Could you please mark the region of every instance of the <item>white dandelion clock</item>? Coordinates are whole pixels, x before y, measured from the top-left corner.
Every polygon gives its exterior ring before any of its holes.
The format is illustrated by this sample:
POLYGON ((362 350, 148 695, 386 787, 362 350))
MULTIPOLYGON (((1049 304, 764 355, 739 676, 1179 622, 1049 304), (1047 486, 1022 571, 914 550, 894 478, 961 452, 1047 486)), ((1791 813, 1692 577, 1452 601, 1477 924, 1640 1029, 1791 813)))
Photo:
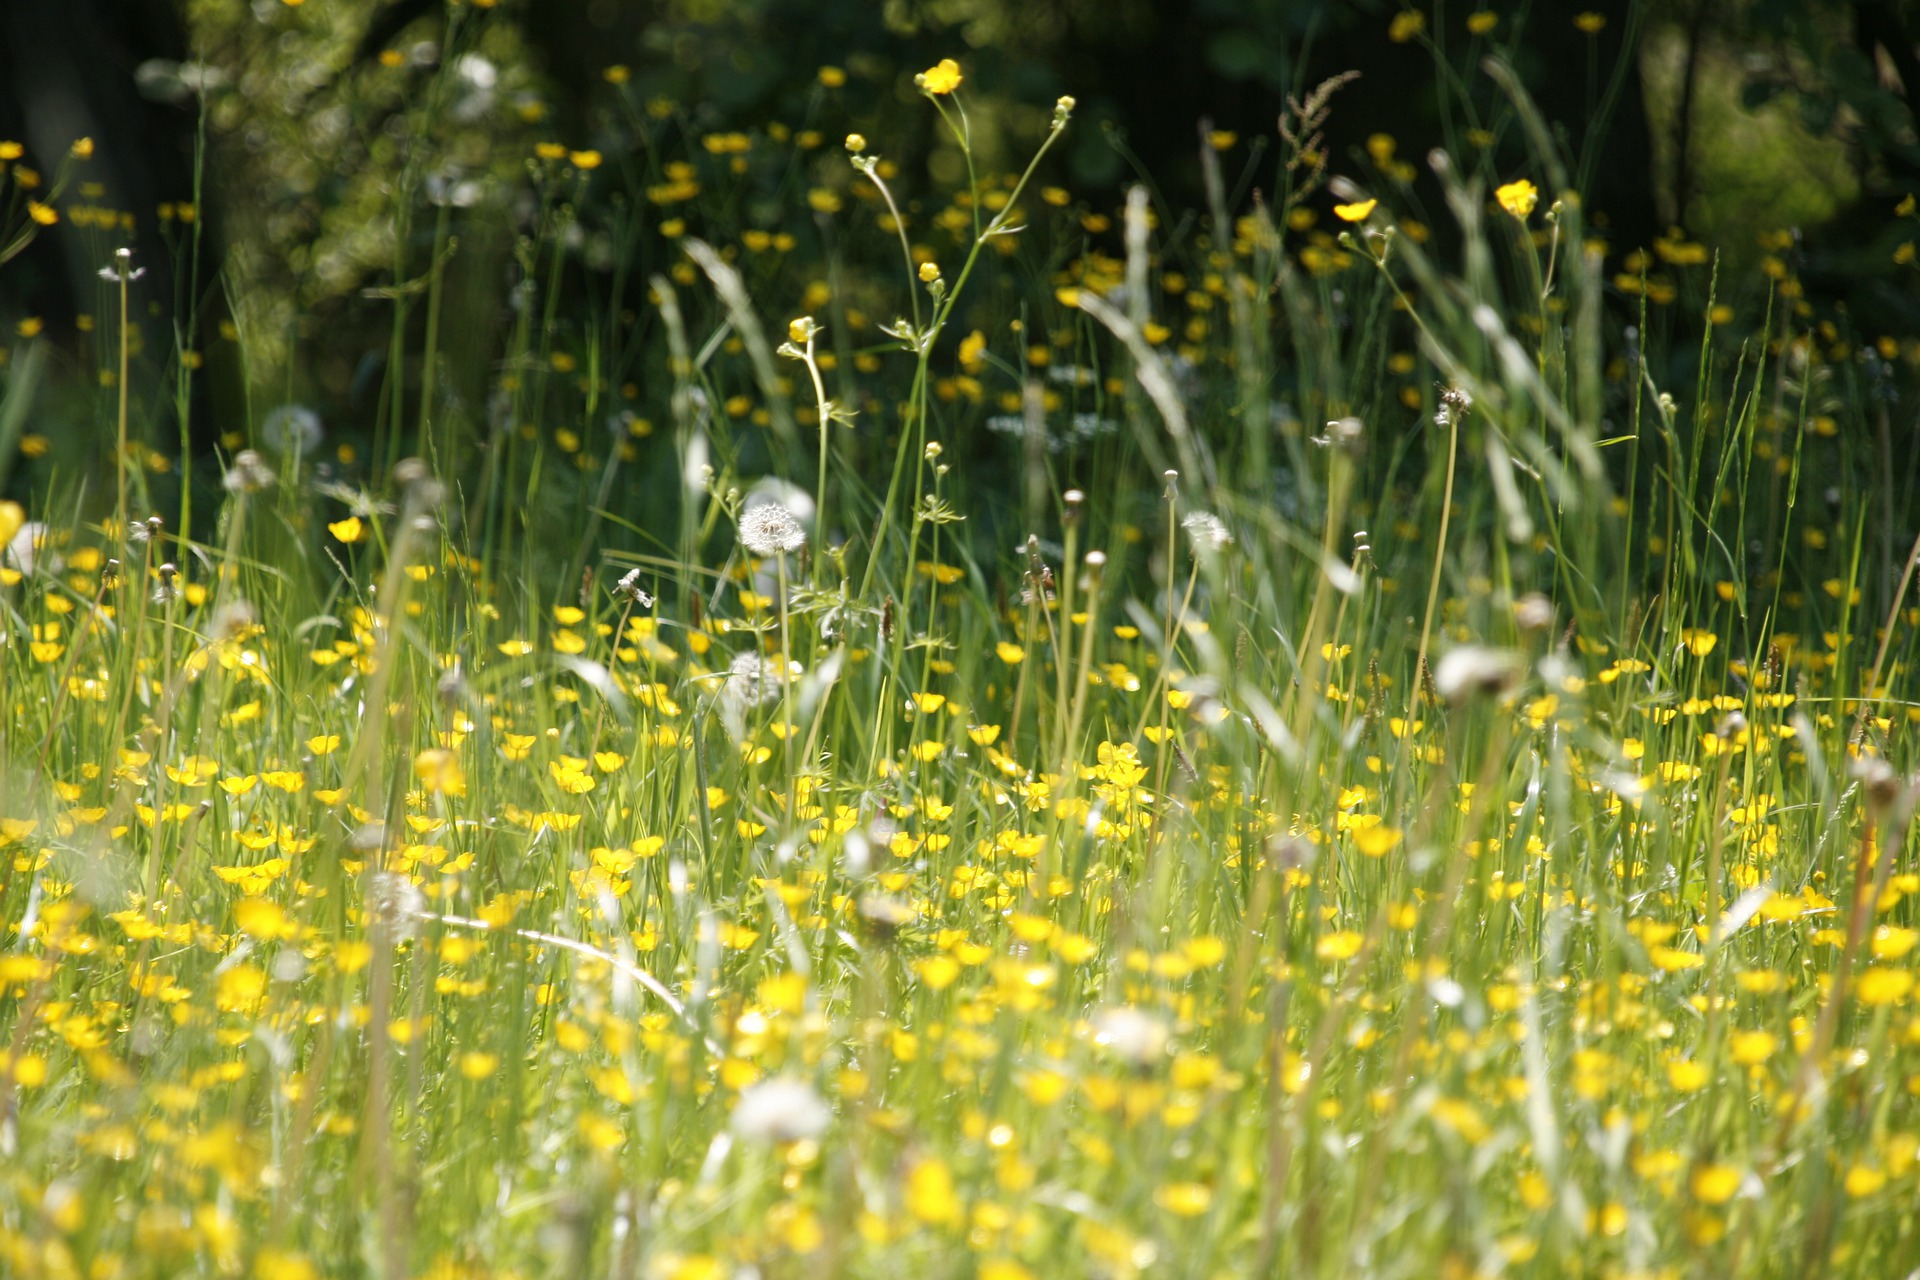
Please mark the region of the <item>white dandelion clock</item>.
POLYGON ((775 696, 779 689, 779 674, 777 668, 757 653, 745 652, 734 657, 730 664, 723 688, 723 697, 730 705, 746 710, 761 706, 775 696))
POLYGON ((322 443, 325 433, 319 413, 306 406, 297 404, 286 404, 275 409, 262 420, 259 433, 261 441, 267 448, 280 455, 311 455, 322 443))
POLYGON ((1201 555, 1211 555, 1219 553, 1235 540, 1223 521, 1211 513, 1203 511, 1194 511, 1182 519, 1182 525, 1196 554, 1201 555))
POLYGON ((1131 1006, 1115 1006, 1102 1011, 1094 1020, 1095 1042, 1134 1066, 1146 1068, 1165 1055, 1169 1037, 1167 1026, 1160 1018, 1131 1006))
POLYGON ((775 503, 784 507, 804 529, 813 529, 816 517, 815 495, 789 481, 775 476, 766 476, 757 480, 745 490, 742 505, 743 512, 768 503, 775 503))
POLYGON ((235 456, 223 479, 223 484, 227 491, 238 494, 247 494, 261 492, 273 485, 277 477, 260 454, 252 450, 244 450, 235 456))
MULTIPOLYGON (((732 659, 718 691, 718 707, 730 734, 737 741, 744 741, 747 730, 746 719, 750 712, 781 697, 783 674, 779 664, 753 652, 743 652, 732 659)), ((790 664, 786 675, 789 680, 800 673, 797 666, 790 664)))
POLYGON ((1440 659, 1433 673, 1434 688, 1445 701, 1460 703, 1476 697, 1494 696, 1505 692, 1517 685, 1525 672, 1525 659, 1514 651, 1465 644, 1450 651, 1440 659))
POLYGON ((831 1109, 810 1084, 790 1077, 775 1077, 752 1085, 743 1090, 732 1114, 731 1129, 743 1140, 766 1143, 787 1143, 819 1138, 833 1119, 831 1109))
POLYGON ((751 554, 762 557, 796 553, 806 545, 806 534, 800 523, 789 509, 777 502, 769 501, 750 507, 742 513, 739 524, 739 541, 751 554))

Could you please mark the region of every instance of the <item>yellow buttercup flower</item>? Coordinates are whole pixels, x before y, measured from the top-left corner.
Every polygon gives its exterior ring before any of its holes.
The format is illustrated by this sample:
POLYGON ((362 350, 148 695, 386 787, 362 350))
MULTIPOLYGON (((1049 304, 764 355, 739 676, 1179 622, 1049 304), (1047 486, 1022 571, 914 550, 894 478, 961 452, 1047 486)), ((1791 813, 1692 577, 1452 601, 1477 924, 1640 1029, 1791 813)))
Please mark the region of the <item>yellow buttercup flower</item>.
POLYGON ((1502 185, 1496 189, 1495 197, 1500 207, 1513 217, 1524 220, 1535 208, 1539 193, 1537 187, 1528 180, 1521 179, 1514 182, 1502 185))
POLYGON ((918 85, 929 94, 944 95, 952 93, 963 82, 963 75, 957 62, 949 58, 941 61, 918 77, 918 85))
POLYGON ((1336 205, 1333 211, 1336 217, 1345 222, 1352 223, 1363 223, 1371 214, 1378 204, 1377 199, 1368 199, 1358 202, 1336 205))

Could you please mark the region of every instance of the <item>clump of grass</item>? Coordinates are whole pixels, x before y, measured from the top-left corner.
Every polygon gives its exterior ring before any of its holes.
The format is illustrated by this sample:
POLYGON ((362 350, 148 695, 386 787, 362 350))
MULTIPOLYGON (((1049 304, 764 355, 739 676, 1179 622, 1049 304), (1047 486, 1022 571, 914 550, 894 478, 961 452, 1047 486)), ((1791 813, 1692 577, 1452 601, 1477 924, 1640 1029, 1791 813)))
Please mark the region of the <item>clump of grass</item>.
MULTIPOLYGON (((588 448, 615 348, 556 343, 567 216, 549 188, 490 435, 477 445, 391 396, 372 471, 295 446, 231 456, 213 528, 184 534, 128 497, 108 517, 54 485, 1 512, 5 779, 0 791, 0 1259, 18 1276, 973 1275, 1887 1274, 1911 1263, 1916 1156, 1912 791, 1903 774, 1915 617, 1888 533, 1906 512, 1807 501, 1909 375, 1800 315, 1784 261, 1738 341, 1724 337, 1722 285, 1686 244, 1610 277, 1522 90, 1494 67, 1540 150, 1530 179, 1432 156, 1461 247, 1434 250, 1391 181, 1341 200, 1337 232, 1318 232, 1307 200, 1230 208, 1211 139, 1212 209, 1181 220, 1137 192, 1119 213, 1120 257, 1036 243, 1031 182, 1074 106, 1064 98, 1022 176, 975 174, 943 223, 960 252, 922 254, 866 139, 848 149, 900 237, 883 344, 854 331, 842 296, 782 306, 709 239, 649 276, 659 430, 588 448), (1687 379, 1666 386, 1661 289, 1712 316, 1687 379), (648 510, 622 507, 623 469, 653 466, 648 510), (1043 262, 1042 288, 1017 296, 995 263, 1043 262), (996 408, 1016 437, 988 463, 979 437, 996 408)), ((962 68, 943 62, 920 85, 972 165, 962 68)))

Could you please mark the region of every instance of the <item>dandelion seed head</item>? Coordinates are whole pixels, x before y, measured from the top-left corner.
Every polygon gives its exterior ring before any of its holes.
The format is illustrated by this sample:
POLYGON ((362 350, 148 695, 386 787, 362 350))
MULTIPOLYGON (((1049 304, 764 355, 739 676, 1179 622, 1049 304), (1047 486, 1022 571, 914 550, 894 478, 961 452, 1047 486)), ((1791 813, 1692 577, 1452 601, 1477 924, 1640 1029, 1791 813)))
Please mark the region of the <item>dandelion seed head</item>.
POLYGON ((792 512, 780 503, 768 501, 750 507, 742 514, 739 524, 739 541, 749 552, 757 556, 797 553, 806 543, 805 531, 792 512))
POLYGON ((253 450, 244 450, 235 456, 223 479, 224 486, 230 493, 247 494, 260 492, 272 486, 277 478, 260 453, 253 450))
POLYGON ((614 590, 615 597, 632 603, 641 608, 651 608, 655 599, 640 586, 641 572, 637 567, 628 571, 619 581, 614 590))
POLYGON ((1094 1020, 1095 1042, 1136 1067, 1148 1067, 1164 1055, 1168 1041, 1168 1028, 1161 1019, 1131 1006, 1116 1006, 1103 1010, 1094 1020))
POLYGON ((311 455, 323 441, 325 433, 320 415, 308 406, 286 403, 268 414, 260 425, 260 440, 269 450, 282 455, 296 454, 311 455))
POLYGON ((773 1143, 787 1143, 817 1138, 827 1130, 832 1118, 831 1108, 809 1083, 789 1077, 776 1077, 753 1084, 743 1090, 733 1110, 731 1126, 737 1136, 750 1141, 773 1143))
POLYGON ((744 710, 762 705, 778 694, 779 684, 775 668, 758 653, 744 652, 734 656, 729 666, 722 695, 730 706, 744 710))
POLYGON ((424 894, 408 875, 394 872, 378 872, 370 878, 367 893, 367 907, 370 913, 380 919, 398 939, 411 938, 417 931, 419 922, 427 913, 424 894))
POLYGON ((1196 511, 1186 515, 1181 524, 1197 554, 1217 554, 1235 540, 1224 522, 1210 512, 1196 511))
POLYGON ((1520 681, 1525 669, 1524 659, 1516 652, 1474 645, 1464 645, 1450 651, 1440 659, 1434 671, 1434 687, 1441 697, 1449 702, 1458 703, 1480 696, 1497 695, 1510 689, 1520 681))

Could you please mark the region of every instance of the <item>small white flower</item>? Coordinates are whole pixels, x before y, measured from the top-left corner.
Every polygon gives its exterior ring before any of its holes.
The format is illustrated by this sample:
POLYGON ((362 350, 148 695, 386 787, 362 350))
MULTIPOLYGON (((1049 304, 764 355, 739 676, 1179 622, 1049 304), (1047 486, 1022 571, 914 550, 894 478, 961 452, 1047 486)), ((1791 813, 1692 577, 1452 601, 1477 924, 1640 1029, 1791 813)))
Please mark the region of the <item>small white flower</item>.
POLYGON ((799 522, 785 506, 775 502, 763 502, 744 511, 739 521, 739 541, 755 556, 797 553, 806 544, 806 534, 799 522))
POLYGON ((735 1134, 750 1141, 785 1143, 817 1138, 826 1130, 832 1119, 832 1110, 809 1083, 788 1077, 775 1077, 752 1085, 743 1090, 732 1114, 731 1126, 735 1134))

